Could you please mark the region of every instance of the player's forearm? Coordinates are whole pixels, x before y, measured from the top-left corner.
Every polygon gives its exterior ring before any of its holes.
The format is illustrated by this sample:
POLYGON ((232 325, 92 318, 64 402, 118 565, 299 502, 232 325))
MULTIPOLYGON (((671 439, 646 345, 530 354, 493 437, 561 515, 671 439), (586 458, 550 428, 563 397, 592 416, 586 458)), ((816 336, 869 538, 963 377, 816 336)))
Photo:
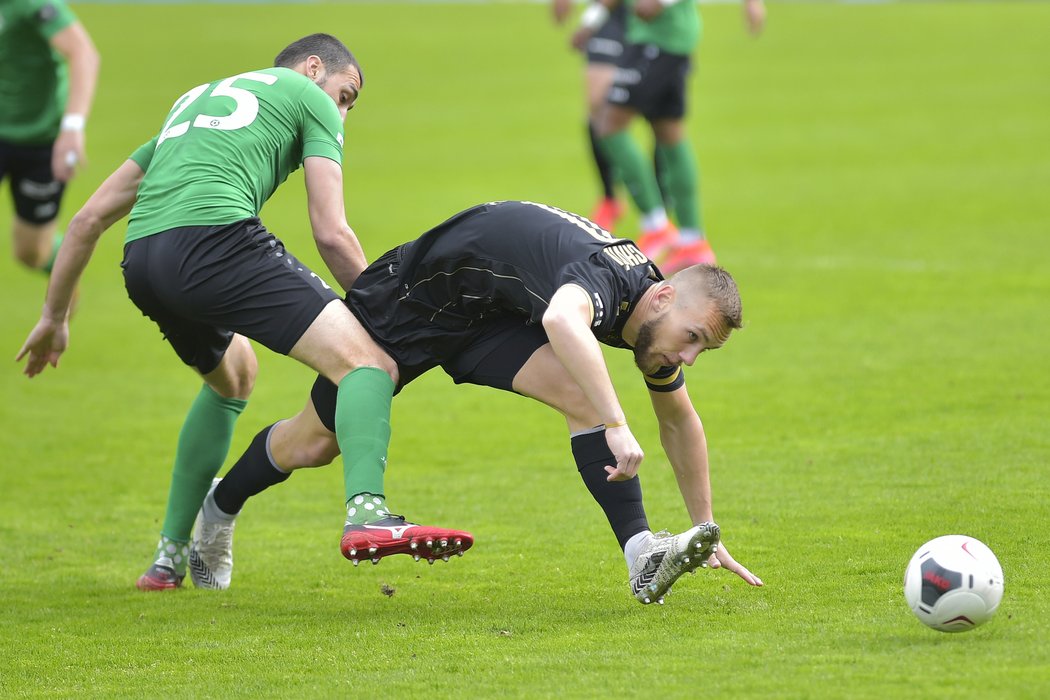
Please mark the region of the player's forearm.
POLYGON ((51 273, 42 316, 57 324, 61 323, 67 318, 75 288, 94 251, 99 235, 80 227, 75 226, 76 218, 68 228, 65 237, 56 257, 51 273))
POLYGON ((713 520, 712 502, 706 439, 700 418, 694 413, 691 420, 687 418, 674 424, 668 424, 662 421, 660 429, 661 442, 671 464, 681 493, 690 517, 694 524, 713 520))
POLYGON ((356 236, 350 227, 344 224, 339 232, 331 235, 319 235, 315 230, 315 238, 318 250, 326 265, 338 283, 345 291, 349 290, 353 283, 367 265, 367 260, 356 236))
POLYGON ((672 392, 650 392, 650 397, 659 422, 661 442, 671 464, 682 496, 692 521, 696 524, 713 519, 708 457, 706 439, 703 426, 684 386, 672 392))

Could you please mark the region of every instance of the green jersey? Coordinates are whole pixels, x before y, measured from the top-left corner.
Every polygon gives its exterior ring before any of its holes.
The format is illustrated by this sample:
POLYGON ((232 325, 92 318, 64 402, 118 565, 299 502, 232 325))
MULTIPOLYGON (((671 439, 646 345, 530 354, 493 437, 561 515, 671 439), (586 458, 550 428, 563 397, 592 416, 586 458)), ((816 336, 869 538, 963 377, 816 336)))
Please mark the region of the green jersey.
POLYGON ((194 88, 176 100, 159 134, 130 156, 145 172, 130 217, 126 242, 178 227, 220 225, 257 216, 267 199, 308 156, 321 156, 342 163, 343 123, 335 101, 306 76, 286 68, 270 68, 244 73, 194 88))
POLYGON ((653 20, 648 22, 641 19, 634 13, 635 0, 625 0, 628 6, 626 33, 625 38, 629 44, 650 44, 658 46, 664 52, 680 55, 690 55, 699 43, 701 32, 701 19, 695 0, 680 0, 664 7, 661 13, 653 20))
POLYGON ((49 145, 57 136, 67 97, 68 81, 65 62, 50 44, 51 37, 78 21, 62 0, 0 0, 0 140, 26 145, 49 145))

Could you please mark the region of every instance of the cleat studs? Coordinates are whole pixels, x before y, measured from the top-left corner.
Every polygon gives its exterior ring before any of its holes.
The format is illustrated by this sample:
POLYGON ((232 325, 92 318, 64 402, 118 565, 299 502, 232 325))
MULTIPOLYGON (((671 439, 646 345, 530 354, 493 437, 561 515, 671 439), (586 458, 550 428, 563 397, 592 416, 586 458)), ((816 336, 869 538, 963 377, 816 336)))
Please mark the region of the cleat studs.
POLYGON ((425 543, 427 548, 431 548, 432 549, 434 545, 434 541, 432 539, 428 539, 425 543))
POLYGON ((369 550, 369 555, 374 555, 379 550, 375 547, 370 547, 369 550))
POLYGON ((429 565, 433 565, 435 563, 435 559, 434 558, 430 558, 427 560, 429 565))
POLYGON ((416 554, 414 554, 413 557, 414 561, 418 562, 421 558, 420 555, 416 554))
POLYGON ((357 553, 357 552, 356 548, 351 548, 349 551, 350 557, 355 557, 357 553))
POLYGON ((661 597, 657 599, 657 603, 660 605, 664 605, 664 601, 665 602, 663 597, 661 597))
POLYGON ((380 561, 380 558, 376 557, 378 558, 372 558, 371 561, 373 565, 377 565, 380 561))
POLYGON ((649 597, 645 597, 643 601, 643 604, 647 605, 651 603, 651 599, 649 597))
POLYGON ((355 559, 352 560, 354 566, 357 567, 359 564, 359 560, 355 559))
POLYGON ((440 540, 440 547, 443 548, 447 547, 448 543, 448 540, 444 538, 440 540))
POLYGON ((682 564, 689 564, 691 560, 690 557, 686 556, 682 558, 682 564))
POLYGON ((462 539, 457 537, 454 543, 457 547, 458 547, 462 545, 462 539))
POLYGON ((458 556, 461 557, 463 556, 463 552, 464 551, 460 550, 456 552, 457 557, 458 556))
POLYGON ((446 562, 450 561, 449 560, 449 554, 448 556, 447 554, 442 556, 442 560, 446 562))
POLYGON ((413 540, 410 544, 410 548, 413 550, 417 550, 418 548, 418 542, 414 541, 413 540))

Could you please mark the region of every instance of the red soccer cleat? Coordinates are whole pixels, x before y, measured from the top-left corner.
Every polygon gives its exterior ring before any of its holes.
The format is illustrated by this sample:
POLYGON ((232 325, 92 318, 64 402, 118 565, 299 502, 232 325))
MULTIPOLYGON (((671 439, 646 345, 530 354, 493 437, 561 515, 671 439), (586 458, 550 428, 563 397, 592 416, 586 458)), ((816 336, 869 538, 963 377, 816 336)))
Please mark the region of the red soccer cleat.
POLYGON ((679 233, 677 229, 672 223, 668 222, 664 227, 643 233, 637 241, 638 248, 663 271, 663 262, 667 256, 678 243, 679 233))
POLYGON ((437 558, 447 561, 453 555, 460 556, 473 545, 473 536, 468 532, 443 528, 424 526, 407 522, 403 516, 391 515, 387 518, 368 524, 346 524, 341 541, 341 551, 344 557, 354 562, 355 566, 362 560, 370 560, 376 565, 381 558, 399 553, 412 555, 415 560, 427 559, 432 565, 437 558))
POLYGON ((614 198, 607 197, 600 200, 589 218, 599 226, 607 231, 612 231, 614 226, 621 217, 623 213, 623 205, 614 198))
POLYGON ((699 264, 716 265, 716 257, 709 243, 705 238, 678 245, 673 248, 660 268, 664 275, 668 277, 688 267, 699 264))
POLYGON ((181 587, 184 577, 177 575, 173 568, 157 563, 153 563, 149 568, 136 582, 136 586, 139 590, 146 591, 156 591, 174 589, 181 587))

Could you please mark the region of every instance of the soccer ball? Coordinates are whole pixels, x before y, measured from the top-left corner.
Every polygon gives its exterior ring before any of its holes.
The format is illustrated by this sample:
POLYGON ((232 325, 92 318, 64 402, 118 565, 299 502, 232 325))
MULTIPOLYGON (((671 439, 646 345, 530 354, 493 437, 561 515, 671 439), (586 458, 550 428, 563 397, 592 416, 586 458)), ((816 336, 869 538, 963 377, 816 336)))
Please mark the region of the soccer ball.
POLYGON ((935 538, 919 548, 909 562, 904 579, 904 596, 913 613, 927 626, 943 632, 963 632, 982 624, 993 616, 1003 596, 1004 586, 1002 569, 993 552, 979 540, 963 535, 948 535, 935 538))

